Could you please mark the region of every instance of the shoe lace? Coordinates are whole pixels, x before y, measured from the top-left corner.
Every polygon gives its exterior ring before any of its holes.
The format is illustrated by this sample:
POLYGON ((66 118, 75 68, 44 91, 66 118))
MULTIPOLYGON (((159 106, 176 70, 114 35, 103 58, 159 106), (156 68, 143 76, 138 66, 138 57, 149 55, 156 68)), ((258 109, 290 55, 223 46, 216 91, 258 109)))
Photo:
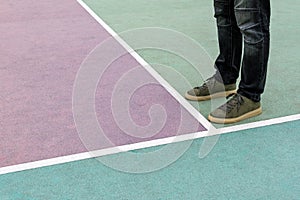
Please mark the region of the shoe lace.
POLYGON ((217 80, 216 80, 215 76, 213 76, 209 78, 204 82, 205 83, 201 86, 196 87, 193 89, 202 89, 207 88, 214 87, 214 85, 215 85, 217 80))
POLYGON ((236 107, 238 112, 241 106, 244 102, 244 100, 241 95, 237 94, 231 94, 226 97, 226 99, 232 98, 226 102, 228 103, 223 104, 220 108, 221 109, 226 112, 229 113, 236 107))

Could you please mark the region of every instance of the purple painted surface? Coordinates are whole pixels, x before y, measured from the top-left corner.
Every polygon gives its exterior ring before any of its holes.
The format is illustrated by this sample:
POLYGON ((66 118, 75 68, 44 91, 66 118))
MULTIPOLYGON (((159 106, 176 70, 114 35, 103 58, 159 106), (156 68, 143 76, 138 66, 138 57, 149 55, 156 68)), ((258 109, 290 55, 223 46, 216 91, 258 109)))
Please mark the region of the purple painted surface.
POLYGON ((197 131, 205 130, 170 94, 147 72, 141 67, 136 68, 138 65, 134 59, 129 55, 127 55, 117 60, 110 65, 102 76, 99 82, 96 94, 96 109, 99 123, 106 137, 115 145, 120 145, 137 142, 148 140, 163 138, 167 137, 196 132, 197 131), (123 119, 125 125, 146 126, 151 125, 152 120, 164 121, 162 127, 151 127, 145 129, 149 131, 144 134, 140 134, 139 131, 132 130, 125 134, 123 128, 116 124, 117 118, 122 121, 123 119), (114 98, 115 102, 119 100, 119 106, 125 106, 129 103, 129 110, 128 114, 120 112, 113 105, 112 99, 114 98), (151 119, 149 114, 150 108, 155 105, 161 105, 161 112, 157 111, 157 114, 152 113, 153 120, 151 119), (141 78, 145 83, 137 88, 134 92, 129 89, 137 82, 140 82, 141 78), (129 101, 124 98, 128 92, 133 92, 130 97, 129 101), (119 92, 115 87, 120 87, 119 92), (134 80, 130 82, 126 79, 134 80), (165 118, 161 116, 165 113, 165 118), (121 82, 122 78, 126 80, 121 82), (155 132, 156 134, 152 136, 155 132))
MULTIPOLYGON (((72 91, 75 78, 82 62, 92 49, 110 35, 74 0, 46 0, 42 1, 26 0, 19 1, 13 0, 8 0, 1 3, 0 14, 0 126, 0 167, 83 152, 87 151, 82 143, 76 130, 72 113, 72 91)), ((159 85, 148 85, 137 90, 130 101, 130 112, 133 120, 138 124, 143 126, 149 123, 148 111, 150 106, 156 103, 163 105, 169 117, 161 132, 154 136, 146 139, 132 137, 124 134, 115 123, 109 106, 111 102, 109 98, 115 83, 124 72, 137 65, 136 61, 131 56, 127 55, 117 61, 108 69, 104 78, 99 84, 101 90, 97 90, 96 97, 96 109, 99 122, 113 143, 118 145, 164 137, 177 134, 180 117, 180 104, 174 99, 159 85)), ((188 123, 199 125, 199 131, 204 129, 189 114, 188 123)), ((142 76, 151 77, 147 72, 143 70, 142 76)), ((185 129, 178 134, 189 133, 189 129, 185 129)))

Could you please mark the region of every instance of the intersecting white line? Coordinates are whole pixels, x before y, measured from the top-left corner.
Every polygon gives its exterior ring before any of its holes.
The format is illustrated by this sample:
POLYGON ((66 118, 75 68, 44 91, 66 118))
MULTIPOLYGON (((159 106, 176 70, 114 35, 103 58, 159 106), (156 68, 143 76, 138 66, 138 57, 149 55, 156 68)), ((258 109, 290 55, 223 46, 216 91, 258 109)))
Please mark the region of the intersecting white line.
POLYGON ((176 90, 156 71, 135 51, 109 26, 88 6, 81 0, 77 0, 78 3, 97 21, 115 40, 119 42, 122 47, 126 49, 131 56, 142 66, 144 67, 146 71, 152 75, 173 97, 195 118, 196 119, 208 130, 209 129, 215 129, 213 125, 199 112, 176 90))

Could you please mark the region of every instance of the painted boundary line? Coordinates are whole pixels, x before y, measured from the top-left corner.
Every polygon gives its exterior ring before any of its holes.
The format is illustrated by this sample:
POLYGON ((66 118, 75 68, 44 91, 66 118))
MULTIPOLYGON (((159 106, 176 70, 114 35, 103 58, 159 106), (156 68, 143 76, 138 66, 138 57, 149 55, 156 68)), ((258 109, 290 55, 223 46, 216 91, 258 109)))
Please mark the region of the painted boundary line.
POLYGON ((268 120, 239 125, 217 129, 214 132, 210 131, 206 131, 171 137, 143 142, 116 147, 90 152, 88 152, 59 157, 48 159, 32 162, 10 166, 0 168, 0 175, 23 171, 33 169, 61 164, 77 161, 93 158, 97 157, 110 155, 135 150, 152 147, 190 140, 202 138, 210 136, 218 135, 246 130, 284 123, 300 120, 300 114, 295 114, 297 115, 292 115, 268 120))
POLYGON ((126 49, 131 56, 142 66, 146 69, 147 72, 151 75, 170 93, 184 108, 196 119, 208 130, 213 130, 216 128, 199 112, 176 90, 157 72, 137 53, 109 26, 88 6, 81 0, 77 0, 78 3, 97 21, 115 40, 119 42, 122 47, 126 49))

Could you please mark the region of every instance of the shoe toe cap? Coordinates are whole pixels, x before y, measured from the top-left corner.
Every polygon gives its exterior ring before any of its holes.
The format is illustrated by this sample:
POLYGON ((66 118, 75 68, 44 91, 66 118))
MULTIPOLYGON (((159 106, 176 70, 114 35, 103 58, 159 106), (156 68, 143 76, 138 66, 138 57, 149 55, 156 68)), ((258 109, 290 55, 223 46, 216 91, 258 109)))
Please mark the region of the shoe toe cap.
POLYGON ((222 110, 221 109, 218 109, 214 110, 214 111, 210 113, 210 116, 217 118, 225 118, 226 117, 226 113, 222 110))

